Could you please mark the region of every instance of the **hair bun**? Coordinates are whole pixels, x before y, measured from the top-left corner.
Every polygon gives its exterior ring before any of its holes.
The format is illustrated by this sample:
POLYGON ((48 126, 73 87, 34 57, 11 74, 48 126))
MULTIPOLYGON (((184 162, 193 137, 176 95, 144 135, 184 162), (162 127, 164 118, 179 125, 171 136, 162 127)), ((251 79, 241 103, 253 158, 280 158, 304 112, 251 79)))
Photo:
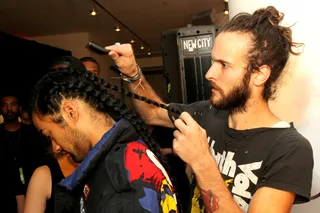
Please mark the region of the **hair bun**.
POLYGON ((269 6, 266 8, 260 9, 254 12, 254 16, 256 15, 261 17, 261 21, 263 20, 267 20, 274 26, 279 26, 280 22, 283 20, 284 16, 284 14, 278 11, 275 7, 271 6, 269 6))

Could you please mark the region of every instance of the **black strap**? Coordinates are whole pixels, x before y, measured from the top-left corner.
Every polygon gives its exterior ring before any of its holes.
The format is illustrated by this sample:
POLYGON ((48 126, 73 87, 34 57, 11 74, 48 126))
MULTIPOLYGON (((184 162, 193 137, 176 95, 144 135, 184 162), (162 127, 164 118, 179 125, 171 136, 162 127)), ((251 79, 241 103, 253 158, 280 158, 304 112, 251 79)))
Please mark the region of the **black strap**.
POLYGON ((320 197, 320 192, 310 197, 310 200, 312 200, 316 199, 320 197))

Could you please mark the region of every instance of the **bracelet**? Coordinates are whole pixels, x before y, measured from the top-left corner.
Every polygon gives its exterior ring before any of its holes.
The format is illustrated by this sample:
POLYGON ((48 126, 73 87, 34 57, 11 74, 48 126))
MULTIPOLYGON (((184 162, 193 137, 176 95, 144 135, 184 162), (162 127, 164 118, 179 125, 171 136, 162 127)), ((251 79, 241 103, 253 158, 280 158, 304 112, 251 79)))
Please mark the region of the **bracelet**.
POLYGON ((136 81, 140 79, 142 75, 142 71, 138 64, 137 63, 137 67, 138 71, 136 75, 135 73, 135 75, 131 77, 127 76, 122 73, 120 73, 120 78, 125 81, 129 83, 135 82, 136 81))

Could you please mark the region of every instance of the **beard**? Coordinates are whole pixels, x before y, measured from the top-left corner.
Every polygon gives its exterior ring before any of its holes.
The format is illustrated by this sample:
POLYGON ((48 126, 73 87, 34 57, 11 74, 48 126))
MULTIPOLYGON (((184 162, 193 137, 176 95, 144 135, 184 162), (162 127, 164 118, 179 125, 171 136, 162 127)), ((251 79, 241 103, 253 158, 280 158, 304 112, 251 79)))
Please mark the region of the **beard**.
POLYGON ((211 87, 216 90, 217 90, 221 97, 219 100, 214 100, 215 96, 219 95, 218 94, 212 93, 211 99, 211 103, 216 109, 221 110, 227 110, 231 113, 235 113, 242 112, 246 111, 246 104, 250 96, 251 92, 249 88, 250 77, 250 73, 248 71, 244 76, 240 84, 235 85, 231 90, 229 94, 227 94, 219 87, 215 84, 211 82, 211 87))
POLYGON ((14 122, 18 121, 18 113, 12 112, 8 112, 10 113, 3 114, 3 117, 5 122, 10 122, 8 123, 13 122, 14 122))
POLYGON ((65 136, 65 140, 64 144, 68 144, 68 148, 64 149, 65 152, 69 153, 72 159, 77 163, 81 163, 87 155, 92 148, 91 142, 87 136, 82 132, 78 130, 70 129, 69 127, 68 134, 67 132, 65 136))

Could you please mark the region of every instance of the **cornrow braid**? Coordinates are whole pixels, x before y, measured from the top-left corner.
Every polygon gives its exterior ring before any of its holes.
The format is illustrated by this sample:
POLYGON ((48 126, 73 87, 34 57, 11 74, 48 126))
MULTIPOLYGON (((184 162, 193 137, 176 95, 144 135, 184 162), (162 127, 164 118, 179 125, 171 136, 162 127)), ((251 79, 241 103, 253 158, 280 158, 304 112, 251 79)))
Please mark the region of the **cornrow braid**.
MULTIPOLYGON (((168 173, 175 187, 176 181, 172 175, 171 171, 167 162, 163 155, 160 152, 159 145, 154 140, 149 132, 146 124, 139 118, 137 114, 127 107, 112 95, 108 93, 105 87, 112 87, 116 91, 124 91, 117 86, 109 84, 87 71, 67 68, 58 72, 49 73, 41 79, 34 90, 35 94, 32 99, 31 105, 34 111, 42 115, 51 115, 60 111, 60 107, 61 101, 65 98, 80 98, 100 112, 108 115, 110 111, 114 111, 120 114, 123 118, 128 120, 135 128, 139 136, 147 145, 150 150, 154 153, 168 173)), ((183 212, 179 200, 179 196, 176 192, 178 203, 178 208, 179 212, 183 212)), ((54 121, 57 123, 63 123, 63 118, 61 117, 54 121)), ((167 105, 155 103, 162 107, 168 109, 167 105)))
POLYGON ((91 80, 104 87, 120 93, 122 93, 128 97, 133 98, 138 100, 143 101, 149 104, 151 104, 157 107, 163 108, 169 111, 177 114, 181 114, 183 112, 173 108, 168 105, 163 104, 139 95, 126 90, 123 88, 113 84, 107 82, 103 79, 96 76, 91 73, 84 73, 82 72, 83 75, 91 80))
MULTIPOLYGON (((130 121, 135 127, 143 141, 149 146, 151 151, 155 154, 162 164, 168 173, 174 186, 176 186, 176 180, 172 173, 171 169, 167 162, 166 158, 160 153, 160 147, 154 139, 149 132, 146 124, 138 117, 136 113, 129 109, 123 104, 118 100, 118 106, 115 106, 116 111, 121 114, 122 117, 130 121)), ((144 101, 149 104, 152 104, 158 107, 160 107, 172 112, 176 113, 180 115, 182 112, 171 107, 167 105, 156 102, 147 98, 128 91, 116 85, 108 83, 103 79, 98 77, 90 72, 83 72, 80 70, 71 70, 71 72, 75 72, 92 81, 96 83, 102 90, 106 95, 110 95, 103 87, 110 89, 117 92, 123 93, 130 98, 134 98, 139 100, 144 101)), ((179 195, 176 190, 175 192, 177 199, 179 211, 181 213, 183 213, 183 209, 179 197, 179 195)))

